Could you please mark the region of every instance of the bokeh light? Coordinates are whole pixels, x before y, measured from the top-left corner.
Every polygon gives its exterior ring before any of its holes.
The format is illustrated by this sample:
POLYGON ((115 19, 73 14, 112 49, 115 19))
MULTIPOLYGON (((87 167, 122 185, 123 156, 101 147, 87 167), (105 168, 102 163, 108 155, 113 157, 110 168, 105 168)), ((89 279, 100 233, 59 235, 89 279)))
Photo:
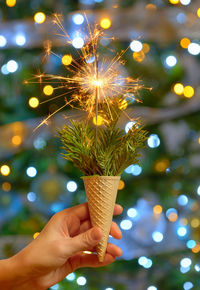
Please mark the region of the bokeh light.
POLYGON ((180 0, 169 0, 170 3, 174 5, 181 3, 180 2, 180 0))
POLYGON ((174 67, 177 63, 177 58, 173 55, 169 55, 171 56, 166 57, 165 62, 168 67, 174 67))
POLYGON ((159 147, 160 143, 160 140, 157 134, 151 134, 147 140, 147 143, 150 148, 155 148, 159 147))
POLYGON ((8 72, 13 73, 17 71, 18 67, 18 63, 14 60, 10 60, 9 62, 8 60, 6 67, 7 65, 7 68, 8 72))
POLYGON ((161 232, 157 231, 156 231, 152 233, 152 239, 157 243, 158 243, 162 242, 163 238, 163 234, 161 232))
POLYGON ((177 231, 177 235, 180 237, 185 237, 186 236, 188 232, 186 227, 182 226, 180 227, 178 227, 177 231))
POLYGON ((167 171, 165 170, 169 167, 170 163, 168 159, 160 159, 162 160, 158 160, 155 164, 155 170, 161 173, 167 171))
POLYGON ((191 2, 191 0, 180 0, 180 2, 181 4, 186 6, 190 4, 191 2))
POLYGON ((14 7, 16 4, 16 0, 6 0, 6 5, 9 7, 14 7))
POLYGON ((0 171, 3 176, 8 176, 9 175, 11 171, 9 166, 5 164, 0 167, 0 171))
POLYGON ((191 42, 189 38, 182 38, 180 41, 180 46, 185 49, 189 48, 188 47, 191 42))
POLYGON ((39 236, 40 232, 35 232, 33 235, 33 239, 35 239, 39 236))
POLYGON ((72 20, 76 25, 80 25, 83 24, 84 20, 84 16, 82 14, 78 13, 77 13, 72 16, 72 20))
POLYGON ((137 217, 138 213, 136 209, 134 208, 129 208, 127 212, 127 214, 130 218, 134 218, 137 217))
POLYGON ((63 56, 62 59, 62 63, 67 66, 71 64, 72 62, 72 56, 68 54, 67 54, 63 56))
POLYGON ((81 276, 76 279, 78 280, 76 280, 78 285, 82 286, 86 285, 87 281, 87 279, 83 276, 81 276))
POLYGON ((11 190, 11 184, 8 182, 3 182, 2 185, 2 190, 8 192, 11 190))
POLYGON ((145 58, 145 55, 143 51, 142 50, 138 52, 133 52, 133 59, 138 62, 142 62, 145 58))
POLYGON ((120 190, 124 189, 125 186, 125 182, 122 180, 120 180, 119 183, 118 190, 120 190))
POLYGON ((35 201, 37 197, 35 193, 33 192, 29 192, 27 195, 27 197, 28 201, 33 202, 35 201))
POLYGON ((126 230, 130 230, 132 227, 132 222, 130 220, 126 219, 124 220, 122 220, 120 224, 121 229, 126 230))
POLYGON ((54 91, 54 88, 50 85, 46 85, 45 87, 44 85, 43 92, 44 94, 48 96, 52 95, 54 91))
POLYGON ((200 8, 198 8, 197 11, 197 15, 200 19, 200 8))
POLYGON ((140 52, 142 50, 143 46, 141 42, 137 40, 133 40, 130 44, 130 49, 134 52, 140 52))
POLYGON ((40 24, 44 23, 46 19, 46 15, 42 12, 37 12, 34 16, 34 21, 39 24, 40 24))
POLYGON ((2 35, 0 35, 0 47, 5 47, 7 43, 7 42, 6 38, 2 35))
POLYGON ((28 102, 29 106, 32 108, 37 108, 39 106, 39 102, 38 98, 34 97, 31 97, 28 102))
POLYGON ((26 39, 25 35, 21 34, 18 34, 15 39, 16 43, 18 46, 22 46, 26 43, 26 39))
POLYGON ((190 86, 186 86, 185 88, 184 86, 184 90, 183 93, 186 98, 190 98, 193 97, 194 93, 194 88, 190 86))
POLYGON ((188 52, 193 55, 197 55, 200 54, 200 45, 197 43, 192 42, 192 44, 191 42, 188 46, 188 52))
POLYGON ((103 123, 103 119, 99 114, 96 119, 96 116, 93 117, 93 121, 94 125, 99 126, 101 126, 103 123))
POLYGON ((69 274, 66 276, 66 279, 69 281, 74 281, 76 277, 75 273, 73 272, 69 274))
POLYGON ((188 281, 184 283, 183 286, 184 290, 188 290, 192 289, 194 285, 192 284, 194 283, 188 281))
POLYGON ((133 126, 136 122, 132 121, 129 121, 125 126, 125 132, 128 133, 128 132, 133 126))
POLYGON ((197 218, 193 218, 190 223, 191 225, 191 227, 196 228, 198 228, 200 224, 200 220, 197 218))
POLYGON ((109 29, 110 28, 112 23, 110 18, 109 18, 105 17, 107 18, 102 18, 100 21, 100 26, 104 29, 109 29))
POLYGON ((180 206, 186 206, 188 203, 188 197, 185 195, 180 195, 179 197, 178 195, 177 201, 180 206))
POLYGON ((26 173, 29 177, 33 178, 34 177, 37 175, 37 171, 35 167, 28 167, 26 171, 26 173))
POLYGON ((17 146, 21 145, 22 141, 22 137, 19 135, 14 135, 11 140, 11 141, 14 146, 17 146))
POLYGON ((186 268, 190 266, 191 266, 192 262, 192 260, 191 259, 186 257, 186 258, 181 259, 180 264, 182 267, 186 268))
POLYGON ((84 45, 84 39, 81 37, 76 37, 72 40, 72 44, 75 48, 79 49, 83 47, 84 45))
POLYGON ((155 205, 153 208, 153 213, 159 215, 162 213, 162 209, 163 210, 161 205, 155 205))
POLYGON ((176 83, 173 88, 174 92, 178 95, 179 95, 183 94, 184 88, 184 86, 180 83, 176 83))
POLYGON ((74 181, 69 181, 68 183, 67 181, 66 187, 69 192, 75 192, 76 191, 78 187, 76 182, 74 181))

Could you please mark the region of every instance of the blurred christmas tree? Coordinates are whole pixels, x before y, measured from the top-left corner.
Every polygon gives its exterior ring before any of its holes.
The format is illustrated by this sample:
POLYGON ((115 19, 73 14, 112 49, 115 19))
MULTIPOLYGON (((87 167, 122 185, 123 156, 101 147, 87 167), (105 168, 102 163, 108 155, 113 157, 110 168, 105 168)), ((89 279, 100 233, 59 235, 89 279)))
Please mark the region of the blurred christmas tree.
MULTIPOLYGON (((55 136, 55 128, 63 123, 63 111, 50 121, 49 126, 43 126, 33 134, 33 130, 46 115, 54 112, 66 102, 62 97, 39 106, 39 102, 45 102, 50 96, 55 97, 54 87, 47 84, 26 84, 25 80, 30 80, 38 71, 61 73, 71 62, 71 58, 77 56, 73 48, 65 44, 56 34, 56 29, 52 24, 51 13, 62 13, 65 18, 65 27, 73 40, 73 46, 79 49, 84 43, 84 29, 86 22, 83 11, 88 10, 87 15, 90 23, 98 22, 109 36, 117 39, 111 44, 107 41, 102 42, 102 52, 110 58, 112 53, 107 46, 118 52, 130 46, 124 57, 126 61, 126 68, 122 66, 122 72, 136 79, 140 78, 146 87, 152 87, 152 90, 141 90, 142 104, 133 103, 126 113, 133 118, 142 117, 150 134, 140 165, 130 165, 123 174, 117 201, 125 207, 123 216, 118 221, 123 232, 123 240, 116 243, 124 249, 123 258, 106 268, 92 270, 85 269, 67 276, 65 280, 50 288, 55 289, 104 289, 135 289, 139 290, 174 289, 199 289, 198 273, 200 269, 198 258, 200 248, 200 211, 199 207, 200 181, 198 174, 200 165, 200 101, 199 97, 200 53, 200 10, 199 1, 183 0, 121 1, 85 0, 75 1, 5 0, 0 7, 0 118, 1 125, 0 142, 0 223, 1 231, 0 246, 1 258, 12 255, 30 241, 41 229, 52 214, 66 207, 84 202, 83 185, 80 179, 81 173, 62 159, 59 152, 61 144, 55 136), (43 53, 45 48, 47 54, 52 46, 61 59, 43 53)), ((124 117, 120 121, 120 126, 127 132, 134 124, 124 117)), ((81 120, 83 115, 68 109, 67 114, 81 120)))

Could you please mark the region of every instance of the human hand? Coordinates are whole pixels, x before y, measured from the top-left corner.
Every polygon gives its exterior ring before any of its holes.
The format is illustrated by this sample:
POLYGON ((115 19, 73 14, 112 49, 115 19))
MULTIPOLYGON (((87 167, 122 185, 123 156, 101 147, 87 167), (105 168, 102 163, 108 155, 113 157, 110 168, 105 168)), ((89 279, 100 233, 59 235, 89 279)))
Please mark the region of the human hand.
MULTIPOLYGON (((19 287, 16 282, 14 288, 7 288, 10 289, 30 289, 28 290, 36 289, 43 290, 57 283, 66 277, 70 273, 79 268, 84 267, 99 267, 107 265, 114 262, 116 256, 121 256, 122 250, 118 247, 112 244, 108 244, 107 250, 104 261, 100 263, 96 254, 89 254, 83 253, 84 250, 95 252, 95 247, 101 239, 102 235, 102 231, 97 227, 92 227, 91 224, 89 215, 88 204, 86 203, 67 209, 55 214, 50 220, 41 232, 38 237, 20 252, 11 258, 12 265, 15 265, 14 269, 17 269, 20 274, 22 283, 20 284, 20 279, 17 280, 19 285, 19 287)), ((110 234, 117 239, 121 239, 121 232, 117 224, 113 222, 111 228, 110 234)), ((123 208, 119 205, 116 205, 114 211, 114 215, 118 215, 122 213, 123 208)))

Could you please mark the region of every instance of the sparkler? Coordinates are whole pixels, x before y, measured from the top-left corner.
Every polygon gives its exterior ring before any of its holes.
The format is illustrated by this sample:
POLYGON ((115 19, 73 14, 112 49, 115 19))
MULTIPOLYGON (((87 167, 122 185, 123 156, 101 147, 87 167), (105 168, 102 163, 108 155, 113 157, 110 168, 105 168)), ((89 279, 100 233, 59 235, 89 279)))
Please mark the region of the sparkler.
MULTIPOLYGON (((108 110, 110 113, 110 118, 112 121, 112 114, 110 108, 113 98, 121 96, 126 97, 135 101, 140 101, 136 97, 138 91, 142 86, 138 81, 130 77, 123 76, 121 72, 124 64, 122 57, 127 50, 124 50, 117 54, 110 60, 98 55, 98 47, 100 40, 103 36, 103 32, 96 24, 92 30, 90 25, 88 23, 88 30, 89 34, 85 39, 86 44, 78 51, 79 59, 77 60, 73 58, 70 66, 65 66, 70 75, 68 76, 49 74, 40 74, 35 76, 36 82, 44 84, 52 84, 55 90, 63 92, 40 103, 41 104, 60 98, 64 98, 64 105, 59 108, 42 121, 36 129, 47 122, 51 117, 68 105, 74 108, 86 111, 89 119, 96 117, 96 124, 99 111, 99 104, 104 103, 108 106, 108 110)), ((72 41, 65 30, 60 16, 55 13, 53 22, 60 28, 61 32, 59 35, 65 38, 67 44, 72 45, 72 41)), ((48 55, 52 53, 50 43, 47 41, 46 50, 46 54, 48 55)), ((119 107, 123 107, 124 104, 119 102, 119 107)), ((34 83, 33 79, 28 82, 34 83)), ((105 120, 103 121, 107 122, 110 120, 105 120)))

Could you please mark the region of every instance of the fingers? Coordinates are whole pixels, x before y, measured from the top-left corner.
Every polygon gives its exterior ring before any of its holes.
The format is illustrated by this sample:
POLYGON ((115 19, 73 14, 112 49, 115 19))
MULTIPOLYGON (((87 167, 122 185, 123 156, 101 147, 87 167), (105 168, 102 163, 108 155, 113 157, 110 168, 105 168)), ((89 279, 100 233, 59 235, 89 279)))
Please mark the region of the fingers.
POLYGON ((102 237, 102 233, 101 229, 97 227, 93 227, 85 232, 78 235, 72 238, 67 240, 66 251, 66 256, 71 256, 77 253, 78 252, 88 250, 95 247, 98 244, 102 237))
POLYGON ((109 243, 108 244, 106 252, 111 255, 115 257, 120 257, 122 254, 123 253, 121 248, 113 244, 109 243))
POLYGON ((115 206, 113 215, 120 215, 123 211, 123 207, 121 205, 117 204, 115 206))
POLYGON ((112 222, 110 233, 111 236, 116 239, 121 239, 122 235, 121 230, 120 230, 118 225, 114 222, 112 222))
POLYGON ((105 266, 110 264, 114 262, 115 261, 115 257, 107 253, 106 254, 103 262, 99 262, 97 255, 93 254, 85 254, 81 253, 74 256, 69 259, 70 264, 72 267, 72 271, 73 271, 79 268, 86 267, 91 267, 93 268, 105 266))

